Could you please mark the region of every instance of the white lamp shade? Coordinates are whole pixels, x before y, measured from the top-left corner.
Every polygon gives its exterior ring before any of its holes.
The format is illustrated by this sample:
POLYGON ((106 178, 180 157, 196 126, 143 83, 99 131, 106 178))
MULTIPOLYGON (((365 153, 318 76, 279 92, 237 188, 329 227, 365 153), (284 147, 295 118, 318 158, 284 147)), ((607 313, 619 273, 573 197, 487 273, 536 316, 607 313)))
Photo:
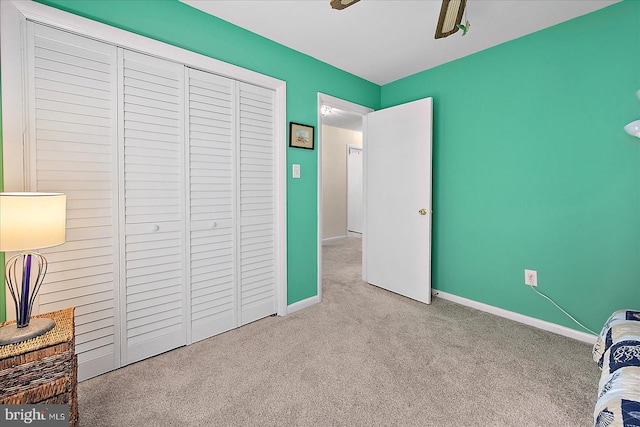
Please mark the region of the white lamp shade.
POLYGON ((624 127, 624 130, 630 135, 635 136, 640 138, 640 120, 636 120, 628 124, 624 127))
POLYGON ((65 242, 66 216, 66 195, 61 193, 35 193, 0 193, 0 252, 21 251, 55 246, 65 242))

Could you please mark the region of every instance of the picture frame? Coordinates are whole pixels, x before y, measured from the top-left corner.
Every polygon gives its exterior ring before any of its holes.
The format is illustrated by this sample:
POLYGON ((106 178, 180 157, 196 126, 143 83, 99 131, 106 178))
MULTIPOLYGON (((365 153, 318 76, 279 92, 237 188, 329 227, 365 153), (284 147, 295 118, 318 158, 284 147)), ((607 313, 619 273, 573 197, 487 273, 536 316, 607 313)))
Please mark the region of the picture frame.
POLYGON ((290 122, 290 138, 289 147, 307 149, 314 150, 314 126, 306 125, 298 123, 290 122))

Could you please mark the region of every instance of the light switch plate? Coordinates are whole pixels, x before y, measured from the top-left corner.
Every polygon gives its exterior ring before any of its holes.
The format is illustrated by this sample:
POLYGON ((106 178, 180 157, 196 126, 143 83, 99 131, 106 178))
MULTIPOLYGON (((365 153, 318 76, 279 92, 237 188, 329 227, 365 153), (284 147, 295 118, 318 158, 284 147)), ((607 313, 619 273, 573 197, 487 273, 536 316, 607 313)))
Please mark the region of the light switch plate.
POLYGON ((300 170, 300 164, 293 164, 293 170, 292 172, 293 178, 300 178, 301 175, 300 170))

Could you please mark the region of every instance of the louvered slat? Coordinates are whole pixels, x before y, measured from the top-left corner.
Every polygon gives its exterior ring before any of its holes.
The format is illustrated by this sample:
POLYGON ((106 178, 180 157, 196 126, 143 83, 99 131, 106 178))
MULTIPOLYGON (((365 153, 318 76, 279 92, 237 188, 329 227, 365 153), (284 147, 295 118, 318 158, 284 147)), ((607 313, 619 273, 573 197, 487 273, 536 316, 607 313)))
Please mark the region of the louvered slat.
POLYGON ((186 344, 186 326, 185 322, 183 256, 184 213, 182 191, 182 152, 183 148, 182 109, 183 65, 124 50, 122 54, 123 72, 124 152, 123 156, 124 184, 125 257, 124 266, 126 281, 126 348, 124 364, 131 363, 186 344))
POLYGON ((189 68, 188 100, 190 217, 191 229, 190 235, 191 279, 191 341, 194 342, 237 327, 235 283, 235 237, 233 225, 235 197, 233 167, 235 155, 234 140, 234 113, 235 83, 228 79, 189 68))
POLYGON ((85 379, 116 368, 118 363, 115 328, 117 324, 113 298, 118 285, 118 264, 115 258, 117 229, 116 219, 112 207, 115 200, 117 180, 114 173, 116 137, 116 47, 33 23, 28 23, 28 53, 30 73, 29 89, 33 118, 31 148, 32 190, 63 192, 68 195, 66 244, 41 251, 49 261, 48 273, 40 293, 40 312, 46 312, 76 306, 76 350, 79 362, 79 379, 85 379))
POLYGON ((274 158, 274 92, 245 83, 239 83, 239 89, 239 143, 240 147, 239 158, 239 251, 240 255, 239 266, 240 324, 243 325, 276 312, 275 275, 275 231, 274 222, 275 208, 274 191, 275 181, 274 158))

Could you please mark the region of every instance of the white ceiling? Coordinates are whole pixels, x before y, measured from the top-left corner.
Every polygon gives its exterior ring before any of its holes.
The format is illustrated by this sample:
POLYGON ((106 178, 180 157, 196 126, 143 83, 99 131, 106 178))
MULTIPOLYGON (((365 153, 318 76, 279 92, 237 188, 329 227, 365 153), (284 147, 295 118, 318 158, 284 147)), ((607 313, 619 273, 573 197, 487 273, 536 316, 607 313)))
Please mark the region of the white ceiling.
POLYGON ((356 131, 362 131, 362 116, 355 113, 346 111, 333 107, 329 114, 323 115, 321 124, 356 131))
POLYGON ((434 40, 434 34, 441 4, 441 0, 363 0, 341 11, 331 9, 328 0, 180 0, 185 3, 258 34, 377 84, 382 85, 582 15, 618 2, 619 0, 467 0, 467 17, 471 25, 469 33, 461 37, 461 31, 444 39, 434 40))

